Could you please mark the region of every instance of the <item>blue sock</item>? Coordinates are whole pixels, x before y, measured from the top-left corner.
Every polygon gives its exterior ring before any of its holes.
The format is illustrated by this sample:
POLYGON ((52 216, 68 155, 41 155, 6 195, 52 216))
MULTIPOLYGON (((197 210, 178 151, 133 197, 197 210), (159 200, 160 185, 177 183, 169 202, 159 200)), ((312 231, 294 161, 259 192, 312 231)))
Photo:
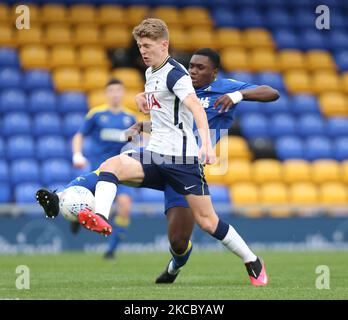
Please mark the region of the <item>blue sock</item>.
POLYGON ((224 239, 228 232, 229 228, 229 224, 227 224, 220 219, 219 220, 217 227, 215 231, 212 235, 212 236, 221 241, 222 240, 224 239))
POLYGON ((113 231, 110 237, 107 253, 111 254, 112 253, 116 250, 117 250, 118 245, 124 240, 129 223, 129 218, 119 217, 117 216, 115 219, 115 223, 113 229, 113 231))
POLYGON ((180 254, 175 253, 171 247, 170 250, 170 251, 172 255, 172 259, 173 265, 172 265, 174 269, 178 269, 184 266, 187 262, 189 258, 192 251, 193 246, 191 241, 189 241, 187 248, 184 253, 180 254))

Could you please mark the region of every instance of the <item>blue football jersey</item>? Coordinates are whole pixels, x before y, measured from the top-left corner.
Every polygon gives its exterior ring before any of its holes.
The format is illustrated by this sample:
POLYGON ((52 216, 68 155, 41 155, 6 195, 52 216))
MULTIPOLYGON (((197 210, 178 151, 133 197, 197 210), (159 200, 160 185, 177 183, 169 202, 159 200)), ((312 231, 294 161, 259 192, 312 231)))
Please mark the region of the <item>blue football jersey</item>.
MULTIPOLYGON (((255 88, 258 86, 238 81, 232 79, 220 78, 209 84, 203 87, 199 88, 195 90, 197 95, 206 111, 208 121, 210 129, 214 131, 215 135, 212 135, 212 142, 214 146, 220 139, 222 130, 228 130, 232 125, 234 117, 235 107, 231 108, 226 112, 220 113, 218 112, 221 107, 221 105, 216 109, 212 109, 216 99, 225 94, 245 89, 255 88)), ((196 130, 196 127, 193 129, 196 130)))

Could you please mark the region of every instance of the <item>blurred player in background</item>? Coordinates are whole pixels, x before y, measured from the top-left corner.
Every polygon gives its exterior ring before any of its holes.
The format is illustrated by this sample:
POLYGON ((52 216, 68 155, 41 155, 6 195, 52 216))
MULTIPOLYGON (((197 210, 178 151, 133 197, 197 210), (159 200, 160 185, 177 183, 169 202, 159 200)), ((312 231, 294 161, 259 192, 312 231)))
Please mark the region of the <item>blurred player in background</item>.
MULTIPOLYGON (((125 135, 125 131, 137 121, 134 116, 124 111, 121 102, 125 92, 124 84, 120 80, 113 78, 107 83, 105 91, 107 103, 94 108, 89 111, 85 119, 78 132, 74 135, 72 144, 73 154, 73 163, 76 168, 85 168, 89 163, 92 170, 96 170, 107 159, 113 156, 118 155, 125 146, 127 142, 125 135), (87 159, 82 153, 84 142, 86 136, 90 137, 91 141, 91 148, 92 152, 87 159)), ((125 232, 129 224, 132 199, 132 189, 123 185, 116 197, 116 207, 117 209, 113 227, 114 232, 110 238, 108 250, 105 254, 105 258, 113 258, 113 254, 119 244, 125 236, 125 232)), ((79 227, 79 223, 73 223, 72 227, 74 231, 79 227)))

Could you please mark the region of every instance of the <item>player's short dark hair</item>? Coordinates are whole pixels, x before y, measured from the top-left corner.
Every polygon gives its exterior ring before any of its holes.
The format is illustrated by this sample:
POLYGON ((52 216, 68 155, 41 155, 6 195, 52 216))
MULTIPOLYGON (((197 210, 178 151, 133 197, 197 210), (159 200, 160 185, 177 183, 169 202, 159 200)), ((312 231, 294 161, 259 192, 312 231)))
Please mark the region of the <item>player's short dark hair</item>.
POLYGON ((120 79, 116 78, 113 78, 109 79, 108 83, 107 81, 106 87, 111 86, 109 85, 119 84, 123 85, 123 83, 120 79))
POLYGON ((220 68, 220 56, 218 52, 210 48, 201 48, 194 52, 194 55, 199 55, 206 56, 210 59, 213 64, 215 68, 220 68))

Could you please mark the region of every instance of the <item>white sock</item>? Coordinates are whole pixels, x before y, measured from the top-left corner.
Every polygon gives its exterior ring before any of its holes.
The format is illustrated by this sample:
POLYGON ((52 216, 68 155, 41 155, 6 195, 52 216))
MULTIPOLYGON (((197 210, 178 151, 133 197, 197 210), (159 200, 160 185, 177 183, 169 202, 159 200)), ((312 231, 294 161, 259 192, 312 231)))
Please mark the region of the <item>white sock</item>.
POLYGON ((258 258, 257 257, 250 249, 234 228, 230 225, 229 224, 229 229, 225 237, 222 241, 223 244, 230 250, 242 259, 244 263, 254 261, 258 258))
POLYGON ((115 183, 104 181, 100 181, 96 183, 95 196, 95 208, 94 212, 102 215, 106 218, 108 219, 110 214, 111 208, 116 195, 117 189, 117 187, 115 183))

